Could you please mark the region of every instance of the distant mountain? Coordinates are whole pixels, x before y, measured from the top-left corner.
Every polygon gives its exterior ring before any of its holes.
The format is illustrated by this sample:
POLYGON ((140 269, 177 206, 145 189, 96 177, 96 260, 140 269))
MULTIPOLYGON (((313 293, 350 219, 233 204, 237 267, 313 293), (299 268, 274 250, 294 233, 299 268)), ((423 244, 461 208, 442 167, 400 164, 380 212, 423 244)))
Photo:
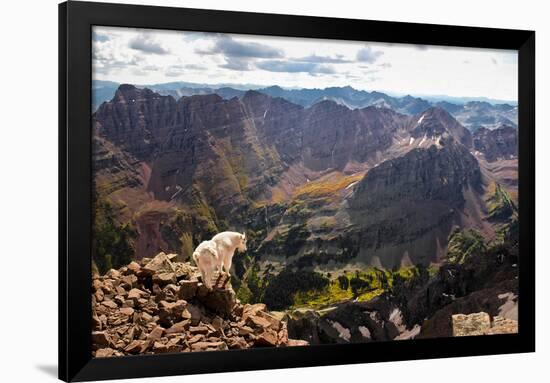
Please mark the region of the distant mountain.
POLYGON ((518 140, 517 129, 511 126, 503 125, 496 129, 492 130, 485 128, 481 128, 475 131, 473 138, 474 149, 479 152, 483 153, 485 159, 489 162, 494 162, 500 159, 517 159, 518 149, 518 140))
POLYGON ((93 80, 92 83, 92 111, 95 112, 101 103, 102 103, 113 98, 114 95, 120 84, 118 83, 109 81, 93 80))
MULTIPOLYGON (((94 281, 94 310, 116 315, 125 301, 114 297, 130 289, 152 299, 134 299, 134 316, 158 306, 159 315, 149 315, 151 333, 196 331, 199 315, 212 329, 194 336, 204 340, 191 345, 192 350, 208 349, 207 340, 224 345, 216 331, 247 314, 248 327, 255 328, 250 315, 259 315, 267 327, 233 337, 244 346, 259 339, 269 326, 281 327, 265 310, 285 311, 288 333, 273 333, 271 345, 277 345, 277 336, 291 336, 314 344, 359 342, 453 335, 453 314, 486 311, 492 316, 504 315, 502 307, 517 319, 517 224, 517 128, 508 126, 470 131, 445 109, 511 112, 508 106, 432 104, 416 108, 425 101, 411 97, 393 98, 378 92, 358 92, 350 87, 294 91, 277 88, 244 91, 230 87, 179 87, 174 97, 169 86, 160 92, 123 83, 92 115, 93 223, 92 249, 94 269, 105 276, 94 281), (198 244, 225 229, 247 233, 247 251, 234 255, 229 289, 217 288, 210 294, 188 263, 198 244), (169 311, 177 298, 186 299, 189 315, 169 311), (99 288, 119 279, 127 282, 118 291, 99 288), (371 97, 371 106, 351 108, 343 102, 357 104, 371 97), (317 98, 306 106, 288 101, 287 97, 303 100, 317 98), (411 114, 400 113, 393 108, 406 108, 411 114), (244 306, 233 305, 235 295, 244 306)), ((93 338, 106 347, 111 336, 131 332, 116 352, 136 352, 141 340, 124 323, 105 328, 105 315, 94 315, 94 323, 103 329, 93 338)), ((164 337, 153 345, 156 351, 167 351, 164 337)), ((99 356, 115 353, 110 347, 99 352, 99 356)), ((104 90, 113 84, 94 84, 104 90)))
MULTIPOLYGON (((263 88, 252 85, 248 88, 241 86, 236 87, 224 84, 214 87, 204 84, 181 82, 168 83, 143 86, 156 92, 161 95, 169 95, 177 99, 194 95, 217 94, 226 99, 243 96, 247 90, 253 89, 270 96, 283 98, 293 103, 307 108, 321 101, 330 100, 352 109, 360 109, 369 106, 392 109, 400 113, 411 115, 419 113, 433 106, 437 106, 449 112, 464 126, 473 131, 481 127, 494 129, 502 125, 517 127, 517 105, 505 104, 497 104, 466 98, 439 97, 421 98, 408 95, 401 97, 393 97, 385 93, 374 91, 370 92, 357 90, 349 86, 343 87, 332 87, 321 89, 286 89, 279 86, 272 86, 263 88), (455 103, 446 100, 459 100, 455 103)), ((97 109, 101 103, 112 98, 119 84, 111 82, 93 80, 93 110, 97 109)))
MULTIPOLYGON (((514 141, 508 141, 509 127, 506 131, 505 145, 493 145, 492 131, 480 129, 475 137, 443 108, 432 107, 411 116, 384 107, 372 106, 353 109, 332 100, 319 100, 308 107, 252 90, 227 99, 214 92, 177 98, 129 85, 120 85, 112 100, 102 104, 94 115, 94 166, 99 199, 111 201, 120 221, 136 227, 139 234, 134 245, 138 258, 150 256, 157 251, 175 251, 186 256, 200 238, 228 227, 253 231, 250 251, 258 261, 282 265, 291 263, 298 267, 326 264, 330 260, 359 262, 390 267, 401 264, 437 261, 446 249, 435 243, 443 243, 453 226, 473 226, 485 232, 491 232, 483 218, 483 181, 475 152, 490 162, 508 154, 514 141), (439 206, 427 216, 412 206, 439 206), (324 254, 319 258, 311 259, 311 252, 324 254), (334 242, 345 243, 345 252, 334 242), (368 256, 360 249, 368 249, 368 256)), ((350 99, 356 92, 349 88, 329 90, 329 94, 350 99)), ((491 180, 498 181, 499 174, 491 174, 491 180)), ((405 97, 403 103, 415 101, 405 97)))
POLYGON ((474 131, 480 127, 484 127, 488 129, 495 129, 502 125, 505 125, 517 128, 518 118, 518 110, 517 106, 506 104, 498 104, 494 105, 487 102, 477 101, 471 101, 461 105, 452 104, 444 101, 436 103, 436 105, 446 110, 450 113, 463 125, 474 131))

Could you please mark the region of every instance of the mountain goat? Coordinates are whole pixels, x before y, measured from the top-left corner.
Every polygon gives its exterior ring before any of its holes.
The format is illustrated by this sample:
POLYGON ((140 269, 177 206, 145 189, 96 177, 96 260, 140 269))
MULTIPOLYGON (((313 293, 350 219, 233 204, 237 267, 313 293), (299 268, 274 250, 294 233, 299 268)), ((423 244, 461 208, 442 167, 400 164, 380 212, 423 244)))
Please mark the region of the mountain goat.
POLYGON ((203 283, 208 289, 212 289, 212 279, 214 271, 218 266, 219 264, 216 242, 209 240, 208 241, 204 241, 199 244, 193 253, 192 256, 201 274, 203 283))
POLYGON ((233 256, 235 251, 244 252, 247 250, 246 241, 246 233, 241 234, 237 232, 226 231, 217 234, 210 240, 216 244, 218 265, 217 266, 220 276, 225 268, 226 279, 225 284, 230 278, 230 270, 233 256))

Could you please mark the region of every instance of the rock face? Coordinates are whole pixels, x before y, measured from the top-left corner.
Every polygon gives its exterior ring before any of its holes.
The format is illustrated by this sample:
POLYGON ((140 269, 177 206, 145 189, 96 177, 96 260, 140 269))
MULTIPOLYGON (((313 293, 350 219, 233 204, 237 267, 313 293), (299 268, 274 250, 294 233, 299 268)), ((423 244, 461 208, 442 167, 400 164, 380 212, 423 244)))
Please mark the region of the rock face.
POLYGON ((466 315, 462 314, 457 314, 452 316, 452 320, 453 336, 467 336, 488 335, 514 333, 518 333, 518 323, 517 321, 497 316, 492 319, 488 314, 483 312, 466 315))
POLYGON ((467 148, 471 147, 472 143, 472 137, 470 131, 464 127, 446 111, 440 108, 432 107, 419 114, 417 120, 413 119, 411 128, 411 136, 414 138, 429 138, 442 136, 447 133, 453 137, 455 141, 460 143, 467 148))
POLYGON ((473 131, 477 127, 482 126, 489 129, 495 129, 504 124, 517 127, 518 119, 518 110, 517 106, 506 104, 499 104, 493 105, 487 102, 477 101, 472 101, 462 105, 457 105, 449 103, 438 103, 437 105, 449 111, 462 125, 467 127, 473 131))
POLYGON ((264 304, 240 305, 231 287, 209 290, 197 279, 198 275, 196 268, 186 263, 172 262, 175 257, 161 253, 151 259, 145 258, 138 263, 134 262, 117 270, 110 270, 105 276, 96 276, 93 281, 92 312, 93 331, 92 335, 93 353, 95 357, 106 357, 133 354, 221 350, 268 346, 272 347, 302 345, 308 343, 289 339, 286 323, 269 313, 264 304))
MULTIPOLYGON (((334 262, 336 268, 349 262, 386 267, 438 261, 445 254, 446 239, 453 226, 477 228, 486 234, 493 234, 485 219, 483 195, 484 178, 493 172, 505 172, 496 178, 511 186, 517 176, 512 163, 506 171, 501 166, 480 169, 474 146, 483 144, 488 157, 494 150, 480 132, 476 138, 444 109, 437 107, 416 108, 419 100, 404 96, 402 106, 418 114, 404 115, 383 106, 376 100, 391 103, 378 94, 372 94, 374 106, 352 109, 340 102, 322 98, 306 107, 276 96, 278 89, 271 89, 273 97, 258 91, 237 92, 231 98, 208 92, 176 99, 129 85, 121 85, 111 101, 103 103, 93 116, 96 199, 111 203, 109 212, 115 224, 128 229, 127 243, 114 249, 98 246, 107 256, 121 247, 134 249, 137 259, 152 256, 161 251, 176 252, 188 260, 194 247, 217 232, 228 229, 252 232, 249 252, 262 262, 284 263, 291 257, 294 266, 302 268, 334 262)), ((353 97, 350 89, 333 90, 342 97, 353 97)), ((109 237, 112 228, 108 225, 104 234, 109 237)))
POLYGON ((505 125, 493 130, 485 128, 481 128, 475 131, 473 138, 473 146, 475 150, 483 154, 485 159, 489 162, 493 162, 499 159, 510 159, 517 158, 518 150, 518 133, 517 128, 505 125))
POLYGON ((367 302, 346 302, 325 312, 319 312, 311 310, 298 310, 288 314, 288 326, 289 336, 307 341, 311 344, 356 343, 397 340, 414 339, 418 334, 421 327, 417 326, 407 328, 400 310, 397 306, 384 297, 377 297, 367 302))
POLYGON ((490 329, 491 325, 491 321, 490 316, 486 313, 483 312, 466 315, 462 314, 457 314, 452 316, 453 336, 464 336, 483 335, 490 329))
POLYGON ((413 149, 403 156, 383 163, 373 169, 355 186, 353 196, 349 199, 350 217, 358 228, 360 254, 379 255, 382 266, 389 267, 401 264, 405 256, 415 264, 420 262, 426 264, 432 261, 437 261, 437 256, 443 255, 442 249, 438 249, 439 244, 445 243, 453 225, 462 226, 462 214, 467 202, 467 194, 479 199, 482 189, 482 181, 480 169, 476 160, 463 145, 457 144, 451 137, 441 140, 441 147, 431 146, 426 149, 413 149))

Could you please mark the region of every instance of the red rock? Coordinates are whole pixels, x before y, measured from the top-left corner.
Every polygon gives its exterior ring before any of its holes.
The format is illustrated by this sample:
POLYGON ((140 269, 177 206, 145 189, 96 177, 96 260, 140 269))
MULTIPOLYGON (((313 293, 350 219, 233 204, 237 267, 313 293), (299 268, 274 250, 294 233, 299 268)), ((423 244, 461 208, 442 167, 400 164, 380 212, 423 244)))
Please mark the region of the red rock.
POLYGON ((172 283, 176 283, 176 278, 175 273, 171 272, 166 272, 168 273, 158 273, 153 276, 153 282, 158 284, 162 286, 172 283))
POLYGON ((94 296, 97 302, 102 302, 104 298, 104 294, 102 290, 100 289, 95 292, 94 296))
POLYGON ((188 342, 190 344, 198 342, 205 338, 204 335, 201 334, 197 334, 189 339, 188 342))
POLYGON ((116 303, 116 302, 109 300, 103 300, 105 301, 101 302, 101 305, 107 307, 111 309, 115 309, 119 306, 116 303))
POLYGON ((121 280, 121 286, 127 290, 129 290, 137 285, 138 279, 135 275, 131 274, 132 275, 127 275, 122 277, 121 280))
POLYGON ((101 330, 102 324, 101 326, 101 322, 98 316, 94 313, 92 316, 92 328, 95 330, 101 330))
POLYGON ((114 269, 110 269, 105 275, 113 279, 117 279, 121 277, 121 276, 120 272, 114 269))
POLYGON ((134 312, 134 309, 129 307, 124 307, 119 310, 119 311, 123 314, 127 316, 132 316, 134 312))
POLYGON ((175 272, 174 266, 168 257, 164 252, 161 252, 143 267, 141 269, 141 273, 144 275, 152 275, 157 273, 168 272, 175 272))
POLYGON ((240 337, 233 337, 228 340, 228 347, 232 349, 244 349, 248 347, 248 345, 244 338, 240 337))
POLYGON ((258 327, 265 329, 270 327, 271 326, 271 322, 261 317, 252 315, 248 317, 246 323, 253 326, 258 327))
POLYGON ((223 320, 223 319, 217 316, 212 320, 212 323, 211 323, 214 329, 219 330, 223 328, 224 321, 223 320))
POLYGON ((179 282, 180 289, 179 287, 179 295, 178 295, 181 299, 188 300, 194 297, 196 294, 199 282, 197 281, 191 281, 183 280, 179 282))
POLYGON ((188 320, 184 320, 176 323, 168 329, 166 330, 166 334, 185 333, 186 329, 189 327, 190 321, 188 320))
POLYGON ((117 286, 116 289, 116 293, 120 296, 124 296, 128 293, 127 292, 122 286, 117 286))
POLYGON ((108 346, 111 342, 110 336, 108 335, 106 331, 96 331, 92 332, 92 340, 93 344, 100 346, 108 346))
POLYGON ((134 274, 138 274, 141 268, 141 267, 138 263, 133 261, 127 267, 129 272, 131 272, 134 274))
POLYGON ((253 333, 254 331, 251 327, 247 326, 237 327, 238 333, 240 335, 248 335, 253 333))
POLYGON ((189 332, 192 334, 206 334, 210 331, 209 330, 206 326, 193 326, 189 327, 189 332))
POLYGON ((136 354, 141 352, 144 342, 139 340, 134 340, 127 346, 126 346, 124 350, 129 353, 132 354, 136 354))
POLYGON ((164 353, 168 352, 168 347, 164 344, 160 342, 154 342, 153 347, 153 352, 156 353, 164 353))
POLYGON ((206 342, 200 342, 194 343, 191 345, 192 351, 202 351, 221 350, 227 350, 227 346, 225 342, 221 341, 215 342, 208 342, 204 341, 206 342))
POLYGON ((149 334, 147 338, 147 340, 151 340, 156 341, 160 339, 164 333, 164 329, 160 326, 156 326, 149 334))
POLYGON ((278 338, 277 333, 271 330, 267 330, 257 336, 255 340, 255 345, 260 346, 276 346, 278 343, 278 338))
POLYGON ((147 297, 147 293, 143 291, 136 288, 132 288, 128 293, 128 294, 127 298, 135 301, 133 302, 136 303, 139 299, 143 299, 146 295, 147 297))
POLYGON ((258 311, 256 315, 256 316, 261 318, 264 319, 270 323, 271 328, 276 330, 280 329, 281 325, 281 321, 274 316, 266 312, 262 311, 258 311))
POLYGON ((97 358, 112 357, 114 353, 116 351, 110 348, 104 348, 102 349, 98 349, 96 352, 95 357, 97 358))
POLYGON ((191 314, 191 320, 193 325, 197 325, 201 319, 202 318, 202 314, 200 310, 197 306, 189 304, 187 307, 188 312, 191 314))
POLYGON ((93 288, 96 290, 100 290, 102 286, 102 281, 98 279, 94 279, 92 283, 93 288))
POLYGON ((286 344, 290 347, 303 346, 309 346, 309 344, 308 342, 304 340, 288 339, 288 344, 286 344))

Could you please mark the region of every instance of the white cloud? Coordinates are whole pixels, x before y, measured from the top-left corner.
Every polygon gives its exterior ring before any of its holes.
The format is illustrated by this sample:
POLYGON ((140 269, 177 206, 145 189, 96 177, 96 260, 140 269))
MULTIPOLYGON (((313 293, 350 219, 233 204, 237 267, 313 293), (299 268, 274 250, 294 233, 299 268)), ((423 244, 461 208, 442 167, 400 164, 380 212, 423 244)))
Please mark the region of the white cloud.
POLYGON ((358 89, 387 91, 392 93, 421 95, 442 94, 453 96, 487 97, 514 101, 517 97, 517 52, 511 51, 417 45, 372 43, 346 41, 192 32, 147 30, 108 27, 93 27, 93 64, 94 78, 124 83, 145 84, 179 81, 213 84, 218 83, 254 84, 263 86, 274 85, 297 88, 307 88, 351 85, 358 89))

